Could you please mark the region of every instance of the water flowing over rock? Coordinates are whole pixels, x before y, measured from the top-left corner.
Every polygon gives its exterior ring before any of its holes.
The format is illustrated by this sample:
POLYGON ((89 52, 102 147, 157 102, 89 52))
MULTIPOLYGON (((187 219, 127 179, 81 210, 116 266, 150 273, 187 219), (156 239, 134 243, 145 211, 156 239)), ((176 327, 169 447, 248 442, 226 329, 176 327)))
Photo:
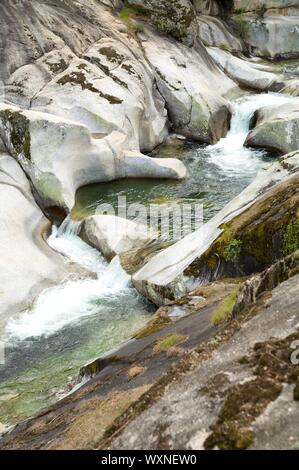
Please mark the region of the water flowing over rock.
POLYGON ((161 450, 297 448, 299 441, 298 425, 299 375, 292 356, 293 346, 298 344, 299 208, 299 0, 18 0, 2 0, 0 7, 0 449, 154 449, 161 450), (188 211, 194 205, 205 209, 198 218, 188 211), (118 215, 123 209, 129 219, 114 216, 118 200, 118 215), (175 209, 187 212, 178 218, 175 209))

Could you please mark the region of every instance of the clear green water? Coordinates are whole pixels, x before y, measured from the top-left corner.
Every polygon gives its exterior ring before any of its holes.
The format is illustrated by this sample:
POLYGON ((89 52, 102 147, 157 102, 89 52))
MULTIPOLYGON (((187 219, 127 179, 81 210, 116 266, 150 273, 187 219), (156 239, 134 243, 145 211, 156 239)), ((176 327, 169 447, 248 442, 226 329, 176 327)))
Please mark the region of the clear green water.
MULTIPOLYGON (((131 337, 133 333, 145 324, 155 308, 139 296, 134 289, 126 289, 121 295, 101 296, 97 299, 93 292, 91 299, 87 301, 88 287, 83 281, 79 290, 82 294, 81 305, 71 304, 72 308, 68 309, 69 301, 77 291, 76 287, 68 293, 69 298, 53 297, 53 328, 52 333, 42 334, 42 319, 37 314, 34 321, 41 323, 40 334, 12 340, 11 345, 6 348, 6 364, 0 367, 0 422, 11 424, 28 417, 55 401, 68 382, 76 377, 81 366, 96 357, 100 356, 131 337), (69 322, 62 328, 56 329, 57 313, 61 307, 61 301, 66 303, 66 309, 61 313, 73 316, 77 321, 69 322), (83 307, 84 315, 80 316, 83 307)), ((94 213, 98 205, 102 203, 111 204, 117 209, 118 196, 126 196, 127 203, 158 204, 177 202, 195 202, 203 204, 205 220, 211 218, 229 201, 238 194, 252 181, 259 169, 269 164, 271 156, 263 151, 246 149, 242 146, 247 134, 250 115, 250 105, 255 110, 255 101, 266 98, 260 95, 237 107, 230 135, 215 146, 209 147, 185 141, 161 147, 155 151, 155 156, 180 158, 188 168, 189 177, 182 181, 152 180, 122 180, 110 183, 91 185, 78 191, 72 217, 78 220, 94 213)), ((45 309, 41 308, 40 314, 52 317, 48 298, 45 309)), ((48 329, 52 326, 47 320, 46 324, 48 329)), ((26 320, 21 327, 26 329, 26 320)))
POLYGON ((80 367, 89 361, 112 349, 132 336, 133 332, 144 326, 155 309, 152 305, 143 300, 133 289, 129 289, 116 299, 112 298, 101 299, 101 305, 96 313, 64 328, 47 337, 30 338, 16 342, 6 349, 6 366, 0 366, 0 422, 12 424, 30 416, 57 400, 60 392, 65 391, 65 385, 78 375, 80 367))
POLYGON ((155 204, 194 202, 203 204, 205 220, 207 220, 214 216, 225 204, 242 191, 253 179, 259 169, 270 162, 273 158, 266 152, 249 150, 245 148, 241 151, 246 153, 248 158, 244 159, 241 154, 238 164, 233 163, 221 166, 218 161, 216 150, 211 155, 211 148, 188 141, 174 145, 162 147, 155 152, 155 156, 160 157, 170 156, 180 158, 188 168, 189 177, 182 181, 152 180, 148 179, 128 180, 120 180, 115 182, 90 185, 82 188, 77 192, 76 203, 72 213, 73 217, 78 220, 94 214, 99 204, 106 203, 113 205, 117 216, 118 202, 118 196, 126 196, 127 204, 140 203, 146 205, 155 204))

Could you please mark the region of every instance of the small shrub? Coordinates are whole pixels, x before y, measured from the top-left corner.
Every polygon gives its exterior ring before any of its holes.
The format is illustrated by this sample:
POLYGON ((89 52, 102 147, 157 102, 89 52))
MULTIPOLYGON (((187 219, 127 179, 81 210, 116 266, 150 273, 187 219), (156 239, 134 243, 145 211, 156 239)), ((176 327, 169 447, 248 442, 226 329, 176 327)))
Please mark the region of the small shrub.
POLYGON ((256 9, 257 18, 259 19, 263 19, 265 14, 267 10, 267 8, 264 2, 263 4, 259 5, 256 9))
POLYGON ((242 248, 242 241, 238 239, 232 239, 226 246, 224 249, 224 257, 225 261, 230 262, 236 263, 238 260, 240 256, 242 248))
POLYGON ((129 21, 134 14, 135 12, 133 8, 128 7, 124 7, 119 13, 119 18, 124 21, 129 21))
POLYGON ((299 249, 299 220, 294 221, 296 222, 290 222, 287 227, 284 233, 283 238, 283 252, 285 256, 289 255, 293 253, 297 250, 299 249))
POLYGON ((240 37, 244 39, 247 37, 249 31, 249 27, 247 21, 245 17, 245 13, 244 9, 240 9, 234 17, 238 24, 239 28, 240 37))

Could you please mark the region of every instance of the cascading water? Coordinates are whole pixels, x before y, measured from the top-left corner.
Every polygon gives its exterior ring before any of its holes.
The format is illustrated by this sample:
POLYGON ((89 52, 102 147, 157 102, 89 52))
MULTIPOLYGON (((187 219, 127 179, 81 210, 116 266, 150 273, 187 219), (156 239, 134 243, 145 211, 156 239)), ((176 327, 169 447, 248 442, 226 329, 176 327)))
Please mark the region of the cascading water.
POLYGON ((67 382, 77 375, 79 369, 83 364, 104 353, 130 338, 136 330, 143 327, 153 311, 153 307, 132 288, 129 277, 122 269, 117 256, 109 265, 97 250, 90 247, 79 238, 80 224, 67 218, 58 230, 55 226, 48 241, 51 247, 64 255, 67 261, 78 264, 84 268, 82 272, 57 286, 45 289, 37 299, 32 308, 9 321, 1 338, 7 343, 5 366, 0 369, 0 397, 7 397, 8 401, 0 400, 0 421, 9 423, 25 418, 57 399, 67 382))
MULTIPOLYGON (((109 265, 99 252, 86 244, 79 237, 80 223, 67 218, 59 228, 54 227, 48 242, 51 247, 62 254, 68 262, 74 263, 82 267, 82 273, 65 281, 61 285, 44 290, 31 309, 10 320, 0 338, 10 343, 6 350, 6 363, 0 372, 0 396, 0 422, 10 423, 27 417, 57 399, 57 394, 78 371, 82 364, 110 350, 132 336, 133 332, 145 325, 154 308, 138 295, 130 285, 130 280, 121 268, 117 257, 109 265)), ((248 149, 243 146, 248 131, 251 117, 255 110, 263 106, 285 102, 290 98, 275 94, 263 94, 243 97, 232 103, 233 115, 229 134, 214 146, 202 146, 194 143, 186 142, 181 156, 189 168, 190 178, 180 182, 124 180, 96 187, 92 191, 92 198, 84 197, 80 208, 91 207, 103 202, 116 204, 118 194, 125 194, 128 202, 152 203, 156 199, 200 202, 204 205, 206 219, 211 217, 222 207, 250 183, 260 168, 269 163, 269 156, 262 150, 248 149)), ((83 212, 84 216, 89 215, 88 211, 83 212)))
POLYGON ((256 110, 262 107, 267 106, 283 104, 289 101, 292 98, 274 93, 268 94, 264 94, 249 96, 245 98, 241 98, 232 103, 232 113, 231 128, 226 137, 221 139, 217 144, 207 147, 206 151, 209 153, 210 161, 221 168, 225 172, 240 174, 244 173, 248 171, 251 173, 256 171, 260 166, 263 150, 252 149, 243 147, 249 130, 251 118, 256 110))
POLYGON ((88 245, 79 238, 80 223, 67 218, 58 230, 54 225, 52 233, 48 240, 50 246, 55 250, 66 256, 69 261, 74 262, 96 274, 97 279, 86 278, 75 280, 69 280, 60 285, 44 290, 37 300, 32 309, 24 314, 20 318, 9 321, 6 330, 10 340, 14 338, 21 340, 34 337, 51 335, 64 327, 69 323, 78 322, 87 316, 96 315, 99 309, 98 302, 103 298, 127 295, 131 291, 130 284, 130 278, 123 270, 117 257, 108 265, 100 253, 88 245))

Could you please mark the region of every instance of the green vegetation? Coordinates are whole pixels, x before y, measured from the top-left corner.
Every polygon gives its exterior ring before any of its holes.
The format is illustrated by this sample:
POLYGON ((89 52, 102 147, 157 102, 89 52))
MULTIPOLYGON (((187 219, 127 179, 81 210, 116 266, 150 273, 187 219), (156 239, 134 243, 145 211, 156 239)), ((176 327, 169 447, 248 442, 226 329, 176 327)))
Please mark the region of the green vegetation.
POLYGON ((165 337, 158 341, 157 342, 154 348, 154 353, 156 354, 161 352, 166 351, 172 347, 173 347, 185 341, 186 341, 187 337, 183 335, 173 334, 172 334, 165 337))
POLYGON ((283 236, 283 252, 285 256, 289 255, 293 253, 297 250, 299 249, 299 220, 295 220, 297 221, 291 222, 288 224, 283 236))
POLYGON ((219 48, 225 51, 229 51, 229 46, 228 48, 227 44, 221 43, 220 45, 219 43, 219 48))
POLYGON ((108 101, 112 104, 121 104, 122 100, 117 97, 102 92, 94 87, 92 83, 88 82, 87 78, 83 71, 86 71, 86 64, 80 64, 78 67, 78 71, 72 71, 69 75, 65 75, 59 79, 57 83, 63 86, 69 83, 79 85, 81 86, 82 90, 88 90, 92 92, 96 93, 108 101))
POLYGON ((17 155, 23 155, 26 159, 31 160, 31 145, 30 124, 29 119, 19 111, 4 110, 0 114, 0 118, 3 123, 5 128, 10 131, 10 138, 13 148, 17 155))
POLYGON ((144 29, 143 25, 137 22, 136 21, 136 16, 142 14, 143 17, 145 14, 145 12, 140 12, 136 9, 132 7, 123 7, 119 14, 119 18, 125 23, 130 31, 136 34, 141 33, 145 30, 144 29))
POLYGON ((267 8, 264 2, 263 4, 262 4, 258 6, 257 6, 256 10, 257 18, 259 19, 263 19, 265 14, 267 10, 267 8))
POLYGON ((232 239, 226 246, 224 249, 224 257, 225 261, 230 262, 236 263, 239 259, 241 253, 242 247, 242 241, 238 239, 232 239))
POLYGON ((239 289, 237 289, 233 292, 221 302, 215 310, 212 316, 212 325, 217 326, 221 323, 225 321, 232 315, 233 309, 237 299, 238 295, 239 289))
POLYGON ((240 37, 244 39, 247 37, 249 29, 247 21, 245 16, 245 12, 244 9, 241 9, 237 11, 235 16, 234 17, 237 22, 239 27, 239 31, 240 37))
POLYGON ((119 18, 122 20, 126 22, 131 20, 132 16, 136 13, 134 9, 130 7, 123 7, 119 14, 119 18))

